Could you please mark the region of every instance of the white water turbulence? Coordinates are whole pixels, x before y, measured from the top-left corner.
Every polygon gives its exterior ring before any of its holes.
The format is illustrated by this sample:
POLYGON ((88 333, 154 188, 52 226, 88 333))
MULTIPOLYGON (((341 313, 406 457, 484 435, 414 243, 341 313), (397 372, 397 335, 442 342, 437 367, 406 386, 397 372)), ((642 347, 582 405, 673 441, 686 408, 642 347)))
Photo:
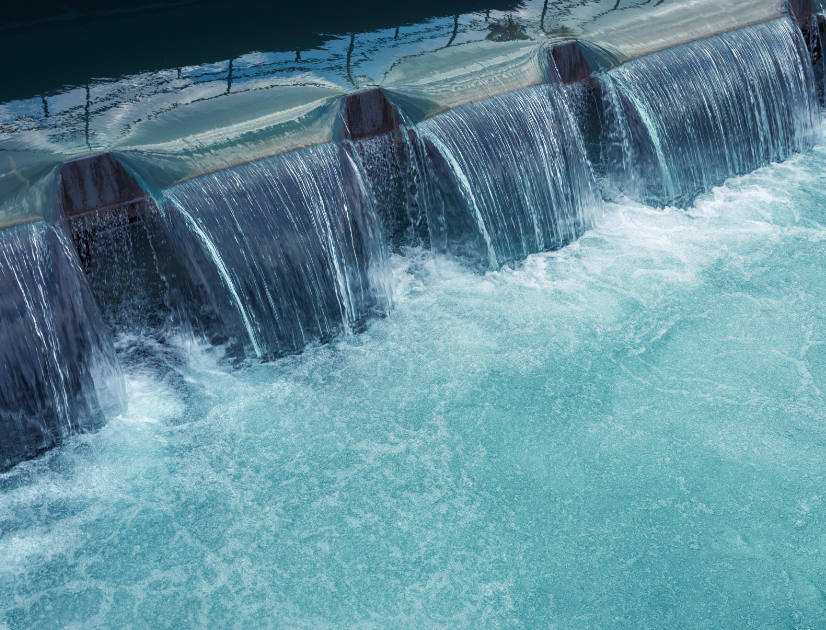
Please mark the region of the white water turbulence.
POLYGON ((826 148, 809 59, 794 24, 786 18, 640 58, 587 82, 581 91, 608 103, 608 116, 588 128, 578 120, 573 87, 537 86, 464 105, 370 141, 312 146, 172 184, 159 184, 158 207, 141 217, 124 207, 74 220, 75 244, 61 227, 32 222, 0 231, 0 368, 0 395, 0 630, 24 628, 372 628, 826 628, 826 273, 826 148), (609 152, 589 156, 598 138, 608 140, 609 152))
POLYGON ((192 268, 212 294, 214 308, 219 311, 223 326, 253 355, 264 359, 300 351, 310 342, 330 340, 340 333, 362 330, 369 315, 383 314, 388 306, 388 293, 384 283, 386 256, 381 225, 358 172, 348 155, 333 144, 325 144, 223 170, 176 185, 166 192, 165 216, 192 268))
POLYGON ((428 204, 427 213, 431 245, 434 250, 465 258, 486 269, 497 269, 506 263, 522 259, 530 254, 559 248, 575 240, 591 225, 600 207, 594 175, 587 157, 579 128, 568 106, 565 91, 558 86, 535 86, 455 108, 432 117, 416 127, 427 152, 439 192, 428 204))
POLYGON ((773 161, 783 160, 812 145, 819 109, 810 57, 798 26, 789 19, 779 19, 649 55, 614 68, 603 79, 607 113, 604 147, 621 146, 621 158, 614 153, 602 159, 611 162, 602 166, 618 189, 649 204, 684 206, 690 204, 697 195, 733 176, 750 172, 773 161))
POLYGON ((191 347, 180 379, 172 383, 145 370, 127 372, 128 414, 0 476, 0 623, 13 628, 120 628, 139 622, 149 627, 398 628, 757 628, 818 628, 826 625, 823 579, 826 565, 826 422, 826 187, 826 146, 726 183, 684 210, 611 203, 596 226, 568 248, 528 257, 520 266, 482 275, 446 257, 414 252, 393 258, 394 308, 365 331, 272 363, 235 368, 217 361, 211 348, 191 347))
POLYGON ((114 355, 113 346, 84 278, 71 242, 60 228, 36 222, 3 229, 0 237, 0 355, 0 470, 58 444, 69 434, 97 428, 119 411, 124 398, 122 377, 114 355))

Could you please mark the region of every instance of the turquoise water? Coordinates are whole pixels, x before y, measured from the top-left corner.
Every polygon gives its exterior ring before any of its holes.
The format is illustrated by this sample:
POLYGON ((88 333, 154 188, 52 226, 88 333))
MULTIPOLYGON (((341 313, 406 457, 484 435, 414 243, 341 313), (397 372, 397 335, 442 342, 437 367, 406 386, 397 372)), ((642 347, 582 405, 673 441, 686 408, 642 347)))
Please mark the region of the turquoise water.
POLYGON ((181 341, 179 357, 161 354, 127 365, 129 411, 100 430, 0 476, 0 628, 107 627, 369 628, 824 627, 826 622, 826 386, 826 146, 726 183, 685 211, 612 203, 584 238, 558 252, 532 256, 516 268, 478 275, 444 258, 413 250, 393 260, 393 306, 388 317, 371 323, 367 331, 271 364, 229 368, 216 350, 181 341))

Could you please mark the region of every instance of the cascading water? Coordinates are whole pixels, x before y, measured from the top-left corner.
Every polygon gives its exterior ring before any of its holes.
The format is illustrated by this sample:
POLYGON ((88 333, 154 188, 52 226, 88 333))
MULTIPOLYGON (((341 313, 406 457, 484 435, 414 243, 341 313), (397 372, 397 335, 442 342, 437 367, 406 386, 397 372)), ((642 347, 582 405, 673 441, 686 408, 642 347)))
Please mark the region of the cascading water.
MULTIPOLYGON (((0 229, 0 627, 424 627, 476 628, 601 627, 825 627, 826 425, 826 186, 826 144, 727 182, 693 202, 690 212, 632 202, 683 203, 718 180, 787 155, 810 142, 816 82, 791 21, 783 20, 642 58, 603 76, 565 65, 556 83, 490 98, 413 124, 403 114, 372 118, 368 107, 346 120, 371 123, 319 138, 337 141, 247 163, 173 185, 201 142, 182 121, 173 137, 130 152, 89 156, 61 165, 57 226, 43 221, 0 229), (360 335, 313 347, 386 311, 388 281, 392 282, 395 311, 360 335), (24 465, 9 466, 106 419, 110 425, 24 465), (276 357, 309 345, 306 353, 267 364, 232 364, 238 356, 276 357)), ((823 70, 822 43, 805 38, 816 71, 823 70)), ((457 17, 448 53, 465 51, 457 17)), ((359 102, 391 107, 379 90, 359 102)), ((413 83, 395 93, 416 102, 413 83)), ((216 106, 208 97, 197 104, 211 116, 216 106)))
POLYGON ((389 298, 382 281, 385 253, 379 220, 349 155, 334 145, 320 145, 210 174, 177 185, 166 192, 165 216, 179 246, 187 253, 194 272, 205 277, 204 284, 214 290, 214 303, 226 322, 234 321, 242 344, 256 356, 264 358, 297 352, 313 340, 327 341, 341 332, 360 330, 369 314, 385 312, 389 298))
POLYGON ((623 148, 622 167, 612 169, 616 185, 627 193, 654 205, 687 204, 699 194, 735 175, 745 173, 811 146, 818 110, 809 53, 797 26, 790 19, 780 19, 655 53, 614 68, 604 78, 604 95, 610 124, 606 133, 623 148))
POLYGON ((433 198, 432 181, 427 175, 423 159, 424 152, 415 133, 411 131, 412 125, 408 123, 393 132, 354 142, 346 141, 346 146, 362 174, 376 208, 382 219, 385 234, 391 247, 396 251, 405 246, 429 246, 429 238, 425 204, 433 198))
POLYGON ((218 303, 209 281, 220 286, 220 279, 211 277, 205 260, 196 260, 197 252, 187 250, 188 241, 181 238, 153 203, 145 203, 138 214, 125 207, 112 208, 100 213, 95 212, 69 220, 71 231, 87 281, 106 324, 116 336, 122 360, 130 362, 129 355, 135 354, 140 361, 170 337, 203 338, 218 345, 228 345, 234 332, 231 305, 218 303))
POLYGON ((495 269, 505 263, 523 258, 532 253, 555 249, 573 241, 590 225, 599 204, 593 172, 587 158, 580 131, 567 105, 565 90, 560 86, 535 86, 456 108, 433 117, 418 126, 417 131, 426 147, 442 194, 433 198, 426 208, 432 248, 476 261, 483 267, 495 269))
POLYGON ((5 365, 26 365, 22 371, 9 369, 0 384, 1 420, 8 427, 0 453, 1 467, 57 442, 66 432, 98 426, 119 398, 119 372, 97 308, 111 329, 141 337, 152 331, 190 327, 211 341, 263 359, 296 352, 315 340, 326 341, 344 331, 361 330, 368 315, 384 313, 390 301, 385 279, 386 246, 426 245, 489 269, 570 243, 590 226, 601 202, 589 155, 597 163, 600 183, 654 204, 684 204, 712 186, 809 146, 817 114, 816 77, 825 70, 820 21, 814 16, 804 38, 791 19, 777 20, 649 55, 572 86, 560 84, 536 86, 467 104, 374 138, 307 148, 196 178, 167 189, 162 205, 134 217, 128 206, 72 217, 71 224, 89 286, 61 229, 34 223, 4 231, 2 240, 3 292, 7 295, 5 365), (574 109, 584 95, 596 95, 584 111, 574 109))
POLYGON ((801 31, 810 54, 815 76, 815 82, 819 98, 822 105, 826 106, 826 15, 815 13, 801 23, 801 31))
POLYGON ((122 379, 112 345, 77 261, 73 246, 60 228, 37 222, 4 229, 0 236, 0 338, 0 470, 60 442, 66 434, 100 427, 106 417, 118 412, 124 399, 122 379))
POLYGON ((77 246, 86 277, 106 323, 114 331, 143 336, 165 328, 170 315, 168 283, 169 270, 165 268, 174 259, 163 231, 158 229, 157 211, 150 211, 142 215, 138 221, 133 220, 127 207, 108 210, 105 214, 91 213, 71 221, 72 236, 77 246))

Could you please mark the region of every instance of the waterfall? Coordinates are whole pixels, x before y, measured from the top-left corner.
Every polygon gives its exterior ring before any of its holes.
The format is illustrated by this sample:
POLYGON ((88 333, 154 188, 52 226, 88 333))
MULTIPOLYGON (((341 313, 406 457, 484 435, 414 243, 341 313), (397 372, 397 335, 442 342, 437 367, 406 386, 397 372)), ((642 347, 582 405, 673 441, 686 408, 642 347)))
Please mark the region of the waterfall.
MULTIPOLYGON (((456 257, 480 270, 496 269, 535 253, 561 248, 579 237, 598 217, 603 197, 626 195, 652 205, 688 205, 701 193, 726 180, 808 148, 815 138, 826 79, 823 18, 814 17, 800 27, 787 17, 654 53, 595 75, 586 67, 569 85, 557 80, 459 106, 414 123, 399 112, 374 136, 353 136, 228 168, 175 184, 154 201, 110 154, 89 156, 87 165, 65 171, 63 212, 75 243, 67 237, 64 224, 31 223, 0 230, 0 360, 0 470, 59 442, 67 434, 97 427, 121 406, 123 384, 108 330, 162 342, 164 333, 188 330, 226 348, 230 355, 268 359, 301 351, 306 345, 363 329, 368 318, 385 314, 390 304, 388 252, 419 245, 456 257), (111 183, 113 191, 91 190, 111 183), (77 207, 64 205, 77 197, 77 207)), ((393 109, 377 89, 380 106, 393 109)))
POLYGON ((169 307, 170 301, 168 278, 171 274, 169 267, 175 257, 162 230, 158 229, 157 211, 149 210, 137 220, 133 220, 127 207, 108 209, 105 213, 92 213, 69 221, 71 230, 87 280, 106 324, 114 331, 142 335, 151 334, 165 327, 170 318, 169 307))
POLYGON ((531 87, 459 107, 428 119, 417 127, 427 151, 440 194, 433 197, 426 208, 432 248, 472 260, 484 268, 496 269, 505 263, 521 259, 529 254, 558 248, 576 239, 591 223, 599 203, 594 176, 586 155, 582 137, 567 103, 566 91, 561 85, 531 87))
POLYGON ((385 252, 381 225, 360 176, 349 155, 333 144, 311 147, 207 175, 177 185, 166 192, 165 216, 177 247, 187 256, 194 274, 200 274, 214 293, 214 302, 225 322, 234 322, 250 353, 265 358, 296 352, 314 340, 327 341, 342 332, 361 330, 368 315, 385 312, 390 297, 384 283, 385 252))
POLYGON ((411 124, 407 121, 404 126, 392 132, 367 139, 345 142, 346 148, 353 157, 369 191, 374 205, 382 220, 385 234, 392 249, 398 252, 402 247, 417 246, 429 246, 429 236, 427 227, 426 204, 433 194, 430 188, 432 181, 427 175, 423 157, 424 153, 411 124))
POLYGON ((800 24, 803 37, 811 56, 812 65, 814 69, 816 86, 821 105, 826 106, 826 56, 824 48, 826 41, 826 16, 822 13, 815 13, 800 24))
POLYGON ((646 202, 657 205, 688 205, 696 196, 732 176, 743 174, 807 148, 812 143, 818 109, 810 56, 798 27, 790 19, 780 19, 648 55, 610 70, 603 80, 607 124, 605 144, 623 147, 623 158, 615 161, 618 166, 606 165, 618 188, 646 202))
POLYGON ((124 399, 123 383, 112 345, 77 261, 73 245, 60 228, 36 222, 5 229, 0 233, 0 366, 0 470, 60 442, 68 434, 100 427, 106 417, 118 412, 124 399))

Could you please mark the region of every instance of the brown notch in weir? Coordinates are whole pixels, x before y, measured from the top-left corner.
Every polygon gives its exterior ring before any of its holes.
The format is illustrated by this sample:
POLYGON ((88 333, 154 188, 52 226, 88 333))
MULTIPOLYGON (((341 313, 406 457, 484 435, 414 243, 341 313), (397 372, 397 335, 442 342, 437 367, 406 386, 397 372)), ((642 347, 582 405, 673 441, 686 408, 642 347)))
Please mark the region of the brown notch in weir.
POLYGON ((93 214, 105 213, 106 211, 126 208, 130 217, 136 217, 155 207, 154 203, 140 186, 132 175, 107 152, 67 162, 61 167, 59 197, 63 215, 70 220, 93 214))
POLYGON ((399 118, 393 106, 379 88, 368 89, 350 94, 345 97, 342 112, 341 138, 349 140, 363 140, 386 134, 398 129, 400 124, 399 118))
POLYGON ((559 77, 563 83, 568 84, 577 82, 585 79, 591 75, 592 69, 585 56, 578 41, 570 41, 552 46, 551 55, 554 63, 559 73, 559 77))
POLYGON ((156 211, 155 202, 141 187, 132 175, 109 153, 101 153, 64 163, 61 169, 58 195, 60 209, 68 224, 82 267, 89 274, 98 264, 94 259, 95 245, 101 234, 126 222, 136 221, 156 211))

